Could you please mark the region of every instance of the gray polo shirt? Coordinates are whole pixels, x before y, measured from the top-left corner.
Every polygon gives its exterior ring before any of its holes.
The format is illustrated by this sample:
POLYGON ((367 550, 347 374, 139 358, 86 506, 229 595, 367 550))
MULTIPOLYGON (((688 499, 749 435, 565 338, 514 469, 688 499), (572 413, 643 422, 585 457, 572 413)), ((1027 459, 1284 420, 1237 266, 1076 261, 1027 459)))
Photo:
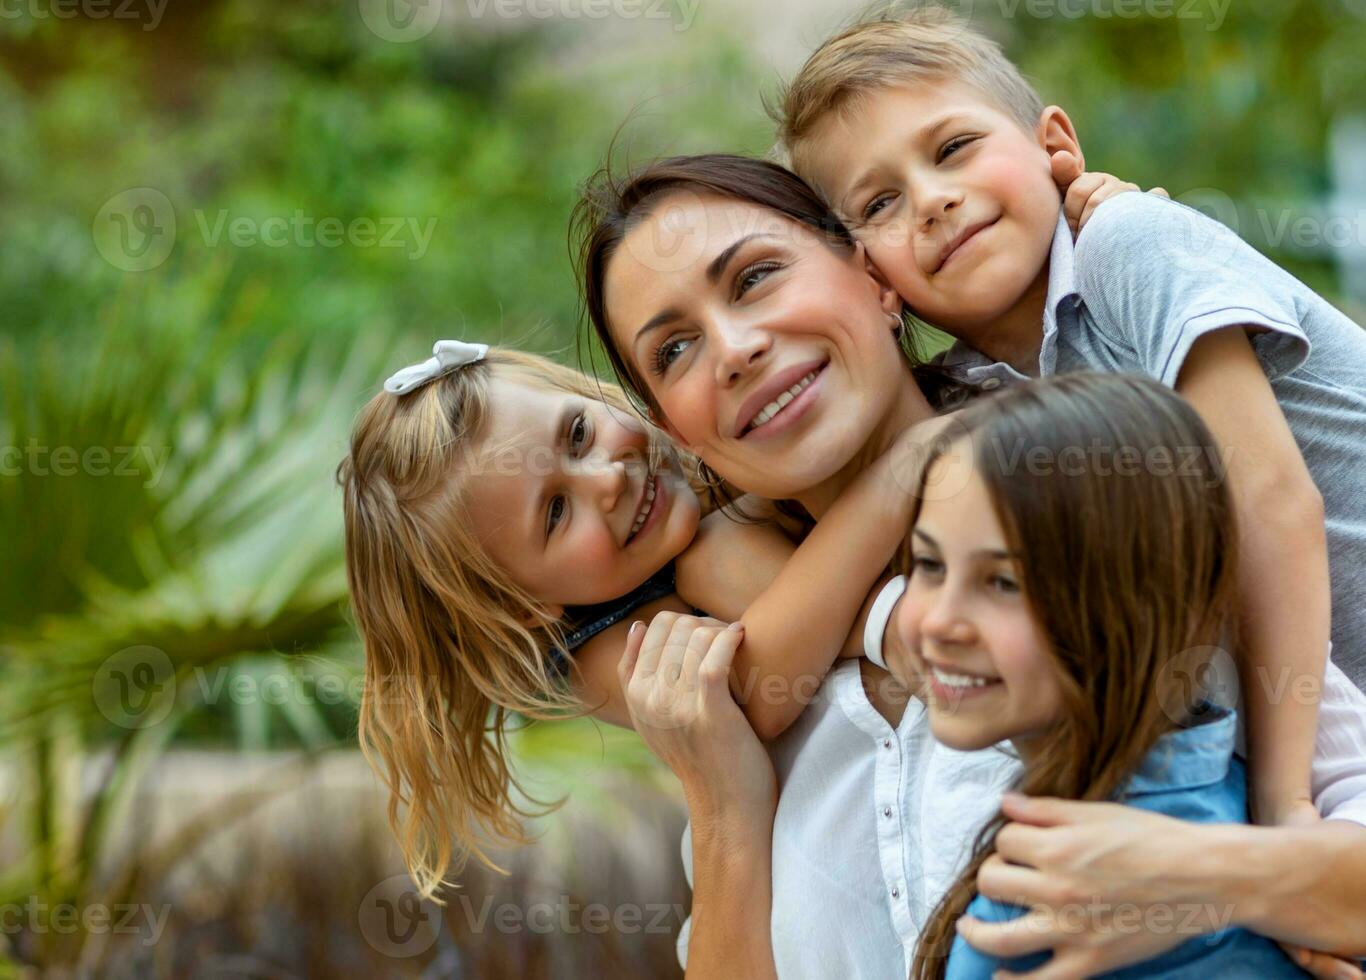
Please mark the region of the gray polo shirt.
MULTIPOLYGON (((1140 192, 1118 195, 1098 208, 1075 244, 1061 215, 1052 245, 1038 376, 1085 369, 1146 374, 1172 387, 1194 342, 1203 335, 1236 324, 1265 328, 1250 338, 1308 468, 1324 499, 1332 585, 1332 659, 1360 689, 1366 690, 1366 332, 1321 297, 1256 251, 1227 227, 1183 205, 1140 192)), ((936 359, 970 381, 992 387, 1024 380, 1025 376, 959 342, 936 359)))

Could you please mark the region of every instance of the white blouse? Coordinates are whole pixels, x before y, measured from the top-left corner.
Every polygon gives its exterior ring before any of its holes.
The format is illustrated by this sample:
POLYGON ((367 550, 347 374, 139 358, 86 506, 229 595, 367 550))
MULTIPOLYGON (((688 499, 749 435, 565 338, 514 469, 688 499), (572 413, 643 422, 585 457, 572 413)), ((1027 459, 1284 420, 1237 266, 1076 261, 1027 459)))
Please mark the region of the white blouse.
MULTIPOLYGON (((773 834, 771 939, 779 978, 903 980, 908 975, 919 931, 970 855, 975 835, 998 809, 1001 795, 1018 775, 1018 764, 1003 747, 960 753, 934 740, 923 704, 911 699, 895 731, 867 701, 857 660, 839 662, 796 723, 770 745, 780 791, 773 834)), ((1313 778, 1315 801, 1324 815, 1366 824, 1366 697, 1330 663, 1323 693, 1313 778)), ((682 854, 687 881, 693 881, 690 824, 683 833, 682 854)), ((685 966, 690 918, 681 930, 677 946, 680 964, 685 966)))

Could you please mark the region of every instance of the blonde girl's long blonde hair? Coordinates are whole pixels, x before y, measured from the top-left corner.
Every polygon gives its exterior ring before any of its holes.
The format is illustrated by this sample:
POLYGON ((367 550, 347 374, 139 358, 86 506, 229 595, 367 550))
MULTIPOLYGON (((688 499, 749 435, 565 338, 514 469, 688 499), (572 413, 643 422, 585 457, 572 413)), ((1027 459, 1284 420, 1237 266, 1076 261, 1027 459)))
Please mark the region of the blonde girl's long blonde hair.
MULTIPOLYGON (((481 457, 479 442, 491 413, 490 386, 494 378, 579 395, 627 413, 634 412, 620 389, 541 356, 496 346, 480 361, 457 369, 403 396, 380 392, 361 409, 353 430, 349 452, 336 471, 343 496, 347 574, 354 617, 365 646, 365 681, 357 727, 362 752, 389 789, 388 820, 422 896, 435 898, 438 888, 472 856, 497 871, 489 845, 528 843, 519 818, 542 814, 559 805, 530 798, 507 765, 507 727, 514 714, 533 719, 566 718, 593 710, 574 695, 546 656, 552 644, 562 645, 562 629, 535 598, 519 588, 480 546, 466 503, 466 488, 481 457)), ((652 430, 652 452, 663 452, 663 436, 652 430)))
MULTIPOLYGON (((1196 694, 1190 683, 1214 646, 1235 642, 1238 549, 1234 513, 1216 443, 1196 412, 1178 395, 1149 378, 1077 372, 1033 383, 973 404, 961 414, 975 469, 986 485, 1011 551, 1020 554, 1022 588, 1031 613, 1047 637, 1064 704, 1061 720, 1040 738, 1017 790, 1029 795, 1093 801, 1113 799, 1161 735, 1186 719, 1196 694)), ((914 980, 943 977, 958 920, 975 894, 976 874, 991 852, 1003 818, 998 814, 979 835, 966 869, 940 903, 920 937, 911 973, 914 980)))

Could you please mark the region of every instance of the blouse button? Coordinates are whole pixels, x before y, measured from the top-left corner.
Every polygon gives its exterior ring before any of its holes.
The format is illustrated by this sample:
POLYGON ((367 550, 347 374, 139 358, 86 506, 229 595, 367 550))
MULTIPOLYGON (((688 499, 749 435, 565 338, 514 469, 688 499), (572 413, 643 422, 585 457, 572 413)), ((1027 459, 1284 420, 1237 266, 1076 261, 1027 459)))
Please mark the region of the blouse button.
POLYGON ((894 899, 899 898, 900 893, 898 887, 894 887, 891 891, 891 895, 894 899))
POLYGON ((891 740, 885 737, 882 743, 884 748, 890 749, 891 745, 891 740))
POLYGON ((889 818, 892 816, 892 810, 890 806, 884 806, 882 812, 884 817, 889 818))

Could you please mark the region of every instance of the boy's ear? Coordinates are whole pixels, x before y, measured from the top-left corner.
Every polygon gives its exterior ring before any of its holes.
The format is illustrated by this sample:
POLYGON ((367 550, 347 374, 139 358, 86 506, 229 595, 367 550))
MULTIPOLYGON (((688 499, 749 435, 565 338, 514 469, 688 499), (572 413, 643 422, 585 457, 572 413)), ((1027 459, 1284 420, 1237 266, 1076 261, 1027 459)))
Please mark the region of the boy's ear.
POLYGON ((1077 175, 1085 170, 1084 156, 1074 127, 1065 110, 1055 105, 1049 105, 1042 113, 1036 131, 1036 136, 1041 146, 1051 158, 1060 153, 1070 154, 1075 160, 1077 175))
POLYGON ((903 311, 904 304, 901 297, 888 281, 886 276, 868 255, 863 242, 855 242, 855 259, 864 269, 873 281, 877 290, 880 304, 886 313, 900 317, 903 311))

